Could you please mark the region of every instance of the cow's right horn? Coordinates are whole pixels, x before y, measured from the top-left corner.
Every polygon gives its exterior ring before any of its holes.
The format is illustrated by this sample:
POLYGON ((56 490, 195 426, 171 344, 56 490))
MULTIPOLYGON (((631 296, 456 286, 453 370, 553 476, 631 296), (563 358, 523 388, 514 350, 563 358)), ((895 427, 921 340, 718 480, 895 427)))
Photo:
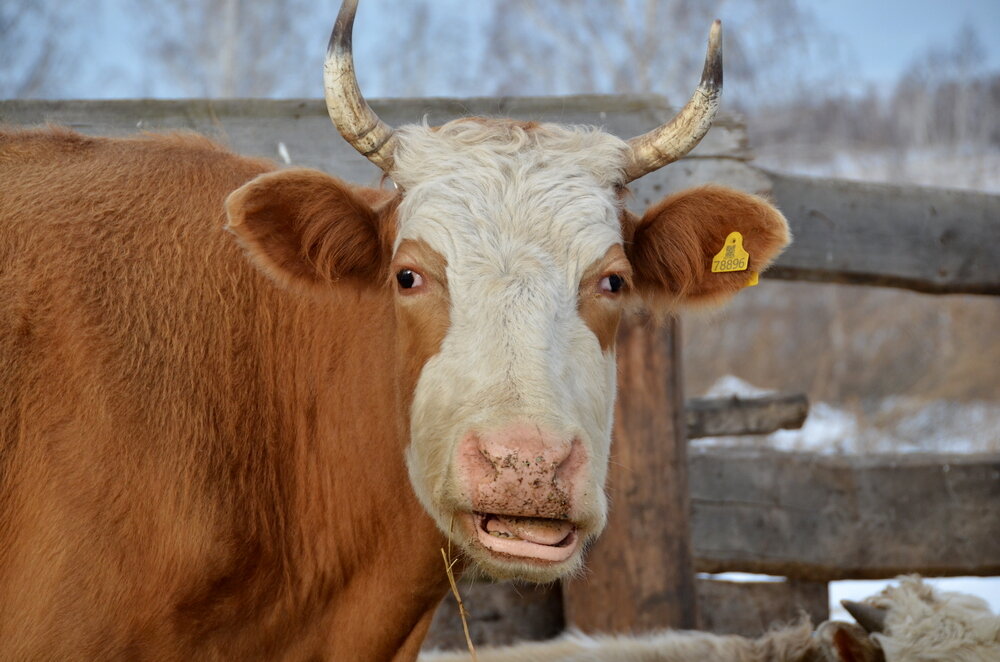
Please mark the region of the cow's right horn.
POLYGON ((718 109, 723 79, 721 27, 721 21, 715 20, 710 31, 707 53, 700 84, 683 109, 669 122, 645 134, 633 138, 628 141, 633 156, 625 168, 625 181, 630 182, 681 158, 693 149, 708 131, 718 109))
POLYGON ((344 0, 330 38, 324 68, 324 81, 327 109, 333 123, 341 134, 353 147, 385 172, 389 173, 393 164, 393 155, 396 142, 393 129, 379 118, 366 102, 360 91, 355 72, 352 51, 352 33, 358 0, 344 0))

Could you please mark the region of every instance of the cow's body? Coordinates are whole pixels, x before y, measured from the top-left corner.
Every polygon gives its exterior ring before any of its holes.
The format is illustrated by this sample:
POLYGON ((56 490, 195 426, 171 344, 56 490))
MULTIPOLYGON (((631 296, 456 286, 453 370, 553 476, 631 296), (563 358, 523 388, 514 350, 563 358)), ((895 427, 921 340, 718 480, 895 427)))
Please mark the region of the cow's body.
POLYGON ((341 287, 326 302, 287 296, 250 264, 224 227, 223 201, 230 192, 271 166, 231 155, 198 137, 140 138, 122 141, 86 138, 64 131, 0 135, 0 415, 0 659, 254 659, 285 651, 289 659, 388 659, 396 652, 414 654, 431 612, 446 588, 438 550, 442 539, 410 490, 396 423, 392 301, 382 293, 341 287))
POLYGON ((0 388, 0 611, 0 659, 413 659, 447 582, 439 551, 448 542, 465 564, 495 576, 551 581, 580 569, 585 547, 604 527, 615 383, 615 334, 626 308, 642 304, 661 314, 678 303, 720 301, 742 289, 788 242, 787 224, 765 199, 715 186, 675 193, 638 217, 625 210, 626 184, 690 152, 711 125, 721 85, 721 36, 714 25, 701 85, 672 121, 628 141, 593 128, 476 118, 393 129, 377 118, 358 91, 349 49, 355 2, 346 0, 338 19, 325 69, 328 110, 342 134, 401 187, 393 192, 352 187, 314 169, 275 170, 269 163, 235 156, 197 136, 91 139, 61 129, 0 133, 0 388), (738 271, 715 273, 709 267, 719 250, 734 251, 740 235, 745 253, 738 271))
MULTIPOLYGON (((121 140, 86 137, 61 129, 0 133, 0 443, 0 659, 413 659, 447 584, 440 553, 448 534, 472 562, 494 574, 549 578, 578 564, 582 539, 597 534, 604 518, 603 483, 613 399, 613 343, 621 299, 601 290, 601 270, 632 270, 637 287, 657 287, 656 262, 637 249, 626 261, 620 234, 661 258, 703 231, 704 218, 723 218, 726 229, 743 223, 756 253, 773 255, 784 243, 784 221, 764 202, 716 188, 676 196, 655 207, 642 222, 620 209, 621 192, 600 168, 595 143, 621 155, 620 142, 592 131, 477 121, 414 129, 421 141, 467 139, 496 182, 521 163, 535 199, 467 202, 471 220, 462 230, 462 199, 436 196, 433 184, 462 185, 448 174, 473 167, 414 168, 432 183, 409 179, 407 193, 352 188, 314 170, 273 171, 268 162, 236 157, 197 135, 147 136, 121 140), (414 296, 388 278, 401 261, 441 281, 414 296), (477 528, 475 510, 488 508, 513 528, 496 542, 477 528), (494 442, 525 461, 486 463, 494 442), (582 152, 577 166, 550 153, 554 145, 582 152), (549 161, 571 180, 560 187, 544 173, 549 161), (578 429, 571 444, 537 429, 578 429), (659 248, 653 243, 660 224, 678 230, 659 248), (464 374, 454 357, 483 351, 464 374), (422 204, 454 214, 451 230, 422 204), (477 321, 462 298, 480 306, 498 296, 477 321), (528 439, 537 467, 509 431, 528 439), (462 409, 489 417, 470 424, 461 418, 462 409), (524 345, 501 343, 507 326, 524 345), (566 450, 549 467, 550 443, 566 450), (535 478, 513 507, 523 477, 535 478)), ((744 275, 725 275, 689 288, 736 290, 744 275)), ((724 240, 712 220, 706 247, 724 240)))

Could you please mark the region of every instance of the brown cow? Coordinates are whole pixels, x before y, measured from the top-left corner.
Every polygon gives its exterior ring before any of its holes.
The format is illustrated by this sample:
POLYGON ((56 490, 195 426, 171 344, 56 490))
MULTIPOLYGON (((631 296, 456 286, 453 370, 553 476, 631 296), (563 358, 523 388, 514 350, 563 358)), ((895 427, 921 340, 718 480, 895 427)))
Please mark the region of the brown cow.
POLYGON ((438 551, 449 537, 468 563, 494 576, 549 581, 578 568, 585 543, 602 529, 615 377, 614 336, 623 308, 641 300, 659 311, 678 303, 723 300, 766 266, 787 242, 787 225, 776 210, 760 198, 714 186, 677 193, 636 219, 622 207, 625 183, 684 155, 708 129, 721 86, 721 53, 715 28, 701 87, 674 121, 627 143, 596 129, 482 119, 390 129, 375 117, 357 90, 348 50, 355 2, 347 1, 339 19, 326 69, 330 113, 343 133, 401 187, 393 192, 352 187, 325 174, 235 156, 199 136, 172 135, 110 140, 54 129, 0 132, 0 620, 0 659, 261 659, 412 660, 447 586, 438 551), (743 233, 749 270, 710 274, 709 263, 733 230, 743 233))

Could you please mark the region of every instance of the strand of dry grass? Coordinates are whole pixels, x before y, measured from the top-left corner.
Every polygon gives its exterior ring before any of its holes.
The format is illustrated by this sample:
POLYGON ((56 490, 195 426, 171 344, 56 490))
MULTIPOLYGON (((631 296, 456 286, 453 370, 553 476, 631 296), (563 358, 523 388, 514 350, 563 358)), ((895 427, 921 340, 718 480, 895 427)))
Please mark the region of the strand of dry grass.
POLYGON ((450 586, 457 603, 467 645, 471 656, 472 662, 478 662, 477 654, 469 630, 466 610, 458 589, 456 580, 453 572, 453 568, 458 559, 451 559, 451 539, 449 535, 447 550, 441 548, 441 552, 450 586))

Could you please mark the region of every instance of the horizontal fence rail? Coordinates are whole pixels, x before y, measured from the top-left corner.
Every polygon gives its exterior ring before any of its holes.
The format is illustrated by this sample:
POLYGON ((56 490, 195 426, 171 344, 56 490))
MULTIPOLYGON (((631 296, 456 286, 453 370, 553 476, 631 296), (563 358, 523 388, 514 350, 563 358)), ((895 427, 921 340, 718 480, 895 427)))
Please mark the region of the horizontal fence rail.
MULTIPOLYGON (((703 141, 684 159, 632 183, 629 204, 638 213, 666 194, 685 187, 715 182, 771 196, 790 220, 795 240, 766 275, 773 278, 900 287, 928 293, 1000 294, 1000 260, 995 259, 992 249, 1000 244, 1000 196, 973 192, 782 175, 754 168, 745 126, 735 117, 721 115, 703 141)), ((277 162, 318 168, 350 181, 377 184, 380 172, 341 139, 331 124, 322 100, 233 99, 229 100, 0 101, 0 124, 19 125, 60 124, 93 135, 126 135, 140 131, 195 130, 219 140, 242 154, 272 158, 277 162)), ((371 100, 372 108, 391 125, 426 121, 433 124, 468 115, 507 116, 521 119, 597 125, 623 138, 636 136, 673 117, 674 109, 661 97, 653 95, 586 95, 566 97, 371 100)))
POLYGON ((783 429, 799 429, 804 424, 809 410, 809 403, 806 394, 773 394, 764 396, 746 397, 735 396, 727 397, 691 398, 685 401, 685 415, 688 439, 719 436, 764 435, 783 429))
POLYGON ((1000 517, 996 516, 1000 495, 1000 455, 915 455, 831 456, 763 450, 689 449, 689 463, 692 511, 692 538, 696 569, 703 572, 747 571, 815 581, 888 578, 914 572, 930 576, 1000 576, 1000 517))
POLYGON ((997 249, 1000 244, 1000 196, 977 192, 769 174, 773 185, 771 196, 790 222, 794 241, 766 275, 770 278, 891 286, 935 294, 961 293, 1000 295, 1000 261, 997 249))

